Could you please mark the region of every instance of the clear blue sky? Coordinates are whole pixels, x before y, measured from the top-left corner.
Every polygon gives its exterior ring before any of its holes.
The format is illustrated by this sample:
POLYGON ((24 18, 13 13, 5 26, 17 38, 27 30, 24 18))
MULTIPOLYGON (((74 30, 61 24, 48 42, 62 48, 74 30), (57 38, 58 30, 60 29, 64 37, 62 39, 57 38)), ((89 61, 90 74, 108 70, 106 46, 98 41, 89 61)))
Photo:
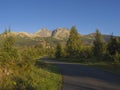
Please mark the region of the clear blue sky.
POLYGON ((23 31, 31 33, 33 33, 42 28, 42 27, 46 27, 48 29, 52 30, 58 27, 62 27, 71 28, 71 26, 75 25, 76 26, 78 31, 82 34, 86 34, 94 32, 96 29, 97 28, 102 32, 100 33, 110 34, 113 32, 114 35, 120 35, 120 0, 0 0, 0 33, 3 32, 6 27, 9 27, 14 31, 18 32, 23 31))

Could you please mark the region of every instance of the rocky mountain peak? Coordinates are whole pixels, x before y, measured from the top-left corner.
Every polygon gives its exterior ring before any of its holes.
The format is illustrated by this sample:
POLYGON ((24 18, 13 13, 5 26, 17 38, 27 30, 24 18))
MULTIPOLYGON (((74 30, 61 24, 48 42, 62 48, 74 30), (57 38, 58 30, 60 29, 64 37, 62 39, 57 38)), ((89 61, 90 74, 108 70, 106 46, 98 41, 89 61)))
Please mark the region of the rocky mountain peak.
POLYGON ((70 30, 66 28, 59 28, 55 29, 52 33, 52 35, 54 38, 61 39, 68 38, 70 34, 70 30))
POLYGON ((35 33, 34 32, 34 37, 50 37, 52 32, 49 30, 45 28, 42 28, 42 29, 38 31, 35 33))
MULTIPOLYGON (((69 29, 65 28, 58 28, 52 31, 49 30, 45 28, 43 28, 39 30, 33 34, 32 34, 25 32, 11 32, 9 33, 10 35, 24 38, 30 38, 43 37, 52 37, 58 39, 65 39, 69 37, 70 31, 69 29)), ((5 34, 3 33, 1 34, 0 35, 1 35, 5 34)))

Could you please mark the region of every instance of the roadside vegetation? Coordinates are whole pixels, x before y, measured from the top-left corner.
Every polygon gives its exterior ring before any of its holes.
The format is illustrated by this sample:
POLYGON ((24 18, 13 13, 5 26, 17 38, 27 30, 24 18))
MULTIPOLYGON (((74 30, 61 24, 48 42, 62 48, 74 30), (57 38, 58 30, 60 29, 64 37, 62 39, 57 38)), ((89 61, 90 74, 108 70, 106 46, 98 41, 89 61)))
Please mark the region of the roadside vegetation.
POLYGON ((52 65, 41 62, 40 58, 45 55, 47 55, 52 51, 48 51, 45 49, 43 49, 42 45, 36 45, 27 47, 16 47, 15 44, 16 40, 14 37, 14 36, 9 35, 10 30, 6 30, 2 39, 1 38, 0 49, 0 90, 60 90, 61 86, 62 80, 60 73, 58 71, 57 67, 52 65))
POLYGON ((96 31, 93 35, 94 35, 94 40, 92 44, 88 45, 82 42, 80 34, 78 34, 78 33, 75 26, 74 25, 71 29, 70 35, 65 45, 64 45, 60 43, 57 44, 55 54, 55 58, 58 60, 70 62, 74 62, 83 64, 87 64, 88 65, 97 67, 102 68, 106 70, 107 70, 118 73, 120 74, 120 69, 119 71, 120 67, 120 37, 115 36, 111 35, 111 36, 108 42, 107 42, 104 40, 102 35, 98 29, 96 31))
POLYGON ((88 63, 90 64, 84 64, 91 67, 99 68, 97 69, 102 69, 106 71, 107 71, 120 75, 120 63, 109 63, 102 62, 98 63, 90 63, 92 64, 88 63))

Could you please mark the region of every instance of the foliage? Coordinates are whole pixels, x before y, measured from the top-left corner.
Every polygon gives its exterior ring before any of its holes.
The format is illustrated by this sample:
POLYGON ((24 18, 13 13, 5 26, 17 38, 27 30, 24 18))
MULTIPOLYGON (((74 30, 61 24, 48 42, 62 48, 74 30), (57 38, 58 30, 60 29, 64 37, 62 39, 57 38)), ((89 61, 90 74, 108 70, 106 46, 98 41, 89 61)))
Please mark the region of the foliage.
POLYGON ((14 46, 15 42, 15 40, 14 36, 9 35, 10 31, 9 32, 7 31, 5 32, 3 33, 5 33, 5 37, 2 42, 1 47, 0 60, 4 62, 11 60, 9 61, 14 62, 15 62, 20 59, 20 55, 17 48, 14 46))
POLYGON ((108 49, 108 53, 111 55, 114 55, 118 52, 119 48, 119 44, 116 37, 111 36, 110 40, 108 44, 108 48, 106 49, 108 49))
POLYGON ((117 50, 120 55, 120 37, 117 38, 118 46, 118 50, 117 50))
POLYGON ((67 52, 69 57, 74 57, 79 56, 79 54, 78 56, 81 44, 80 36, 77 31, 75 26, 74 25, 71 29, 69 38, 66 45, 67 52))
POLYGON ((120 53, 117 52, 114 56, 114 61, 115 63, 119 63, 120 61, 120 53))
POLYGON ((62 45, 57 45, 56 50, 56 57, 60 57, 56 59, 64 60, 62 61, 66 60, 78 62, 78 61, 81 62, 101 62, 99 61, 112 62, 119 63, 120 61, 120 37, 113 37, 112 35, 109 41, 110 42, 105 42, 102 35, 98 29, 96 31, 93 43, 92 45, 85 44, 84 45, 81 41, 80 35, 77 32, 76 28, 74 27, 72 27, 71 30, 70 35, 65 46, 64 47, 64 48, 60 46, 62 45))
POLYGON ((84 59, 88 58, 91 58, 93 56, 92 47, 90 46, 82 46, 81 48, 79 57, 82 58, 86 58, 84 59))
POLYGON ((98 57, 102 55, 103 51, 103 43, 102 36, 98 29, 96 31, 95 39, 93 43, 93 51, 95 56, 98 57))
POLYGON ((61 77, 56 68, 57 67, 51 66, 53 65, 48 65, 44 63, 39 63, 37 60, 36 62, 36 58, 40 58, 43 54, 48 53, 46 47, 45 49, 42 47, 38 45, 37 47, 33 46, 25 47, 16 47, 15 44, 15 40, 14 36, 10 36, 6 30, 5 34, 4 39, 1 44, 0 51, 0 86, 0 90, 60 90, 61 86, 61 77))
POLYGON ((115 38, 112 34, 111 37, 109 41, 107 47, 107 51, 109 52, 107 52, 110 57, 109 58, 113 61, 117 63, 120 61, 120 39, 116 37, 115 38))
POLYGON ((58 43, 56 47, 56 51, 55 54, 56 58, 58 58, 62 57, 62 47, 60 43, 58 43))

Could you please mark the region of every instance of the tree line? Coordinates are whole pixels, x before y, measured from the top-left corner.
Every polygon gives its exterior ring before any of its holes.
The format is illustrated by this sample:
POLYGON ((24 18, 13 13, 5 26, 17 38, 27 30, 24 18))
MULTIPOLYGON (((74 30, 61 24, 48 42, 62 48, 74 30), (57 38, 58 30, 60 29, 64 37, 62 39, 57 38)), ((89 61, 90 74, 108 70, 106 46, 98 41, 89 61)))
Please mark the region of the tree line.
POLYGON ((74 25, 71 29, 69 38, 68 39, 65 45, 63 45, 60 43, 57 44, 56 48, 55 57, 58 58, 77 58, 83 60, 93 59, 96 62, 102 61, 119 62, 120 60, 120 37, 118 37, 111 35, 109 41, 107 42, 104 40, 102 35, 98 29, 96 30, 94 40, 92 44, 93 45, 85 45, 82 41, 80 35, 77 31, 76 27, 74 25))

